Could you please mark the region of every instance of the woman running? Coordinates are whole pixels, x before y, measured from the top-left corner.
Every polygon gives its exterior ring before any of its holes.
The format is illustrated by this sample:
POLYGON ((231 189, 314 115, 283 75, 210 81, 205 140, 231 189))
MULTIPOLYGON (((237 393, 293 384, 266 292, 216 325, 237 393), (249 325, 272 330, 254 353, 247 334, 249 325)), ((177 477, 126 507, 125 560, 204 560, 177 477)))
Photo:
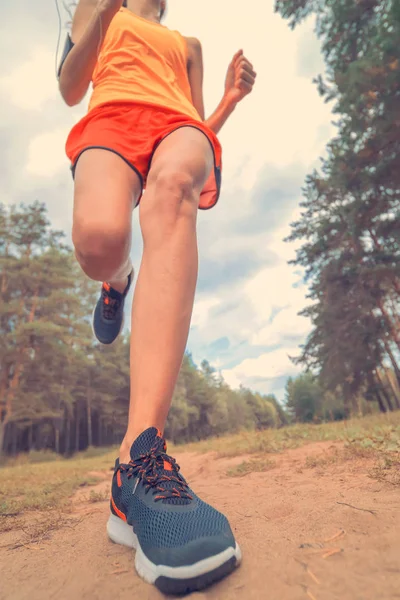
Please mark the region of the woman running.
POLYGON ((187 340, 195 293, 198 265, 196 223, 198 208, 209 209, 218 201, 221 176, 221 148, 216 135, 239 102, 252 90, 256 76, 252 66, 240 50, 234 57, 227 71, 223 98, 214 113, 205 120, 202 93, 203 70, 201 45, 197 39, 184 37, 160 24, 166 6, 164 0, 79 0, 59 72, 59 87, 63 98, 69 106, 77 105, 84 97, 92 81, 93 87, 88 113, 70 132, 66 145, 74 178, 73 241, 77 258, 84 272, 91 278, 102 283, 101 294, 93 313, 93 330, 100 343, 111 344, 121 331, 125 298, 132 283, 133 271, 130 257, 132 209, 140 202, 140 223, 144 249, 133 301, 131 328, 131 393, 128 426, 115 465, 107 529, 110 540, 136 549, 135 565, 139 574, 164 592, 173 594, 200 589, 228 574, 240 563, 241 554, 226 517, 198 498, 179 471, 179 466, 167 452, 163 432, 187 340))

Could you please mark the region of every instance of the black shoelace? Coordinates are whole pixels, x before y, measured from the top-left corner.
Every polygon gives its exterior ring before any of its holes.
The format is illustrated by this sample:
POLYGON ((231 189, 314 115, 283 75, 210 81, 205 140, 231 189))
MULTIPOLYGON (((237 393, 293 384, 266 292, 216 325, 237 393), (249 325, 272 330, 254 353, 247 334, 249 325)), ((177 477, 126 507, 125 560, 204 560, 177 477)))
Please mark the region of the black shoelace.
POLYGON ((108 290, 103 286, 102 289, 102 305, 103 315, 105 319, 110 320, 115 320, 116 316, 121 305, 121 299, 111 296, 108 290))
POLYGON ((135 476, 144 484, 147 494, 151 489, 156 494, 155 501, 174 499, 192 500, 193 498, 188 491, 189 487, 182 475, 179 473, 180 468, 175 459, 167 454, 164 440, 158 437, 155 446, 148 452, 131 461, 126 465, 120 465, 120 470, 127 473, 128 478, 135 476), (168 471, 172 475, 167 475, 164 468, 166 462, 169 466, 168 471))

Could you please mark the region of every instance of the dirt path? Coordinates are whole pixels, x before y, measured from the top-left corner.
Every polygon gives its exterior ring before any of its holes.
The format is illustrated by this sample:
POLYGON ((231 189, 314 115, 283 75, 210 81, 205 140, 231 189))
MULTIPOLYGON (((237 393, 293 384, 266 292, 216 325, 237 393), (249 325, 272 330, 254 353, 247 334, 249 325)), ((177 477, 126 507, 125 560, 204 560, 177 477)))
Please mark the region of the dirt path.
MULTIPOLYGON (((243 564, 232 576, 205 592, 192 595, 193 599, 228 600, 391 600, 400 597, 400 488, 367 477, 372 464, 362 458, 343 462, 334 458, 338 447, 330 443, 318 443, 269 457, 268 470, 263 473, 251 473, 243 477, 227 477, 226 472, 243 461, 245 457, 215 460, 212 455, 204 456, 184 454, 178 457, 182 470, 197 493, 228 515, 243 552, 243 564)), ((64 525, 41 542, 13 549, 4 549, 4 545, 16 542, 21 538, 21 531, 0 534, 0 600, 160 600, 163 596, 154 588, 142 582, 134 572, 132 551, 112 544, 105 536, 105 524, 108 513, 108 501, 87 504, 88 490, 83 488, 77 495, 72 513, 66 516, 64 525)), ((107 494, 111 474, 107 472, 105 481, 94 488, 99 494, 107 494)))

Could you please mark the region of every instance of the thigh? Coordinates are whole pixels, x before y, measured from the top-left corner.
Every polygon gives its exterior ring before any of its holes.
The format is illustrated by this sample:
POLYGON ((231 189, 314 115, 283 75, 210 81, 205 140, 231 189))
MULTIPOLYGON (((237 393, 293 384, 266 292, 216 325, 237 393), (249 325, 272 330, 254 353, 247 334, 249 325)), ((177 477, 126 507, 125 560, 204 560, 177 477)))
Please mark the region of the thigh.
POLYGON ((161 174, 185 178, 190 182, 196 194, 200 195, 203 188, 214 165, 214 155, 211 143, 207 137, 202 131, 191 126, 182 126, 169 134, 159 143, 153 155, 147 179, 147 187, 151 186, 161 174))
POLYGON ((116 153, 106 150, 93 148, 84 151, 78 160, 75 170, 75 176, 73 222, 74 233, 91 226, 100 228, 121 230, 126 228, 130 231, 132 211, 139 199, 142 188, 141 180, 138 174, 116 153))

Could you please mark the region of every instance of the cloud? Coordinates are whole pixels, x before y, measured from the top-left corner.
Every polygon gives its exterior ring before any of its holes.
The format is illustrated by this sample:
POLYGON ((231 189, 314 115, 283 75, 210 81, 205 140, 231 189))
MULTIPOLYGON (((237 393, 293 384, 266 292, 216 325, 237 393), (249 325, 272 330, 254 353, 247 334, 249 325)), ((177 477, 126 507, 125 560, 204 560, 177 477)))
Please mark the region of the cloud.
POLYGON ((299 37, 296 56, 297 56, 296 72, 300 76, 310 80, 317 75, 325 71, 325 67, 321 49, 321 43, 314 33, 315 29, 316 21, 315 17, 310 17, 299 31, 299 37))
POLYGON ((271 322, 253 335, 251 343, 255 345, 276 345, 284 343, 300 341, 304 340, 306 336, 310 333, 310 324, 308 319, 298 315, 296 306, 292 306, 282 309, 271 322))
POLYGON ((228 370, 222 370, 222 375, 227 383, 234 387, 238 387, 240 383, 263 389, 267 393, 275 387, 277 378, 278 379, 292 375, 296 375, 299 371, 299 367, 293 364, 289 357, 298 355, 298 347, 288 347, 286 348, 280 348, 270 352, 262 354, 256 358, 245 360, 233 368, 228 370))
POLYGON ((28 148, 28 155, 26 169, 29 174, 47 179, 52 178, 69 165, 65 154, 64 145, 60 145, 60 139, 65 140, 69 132, 69 127, 63 127, 39 134, 30 141, 28 148))
POLYGON ((55 100, 59 95, 55 76, 51 79, 48 74, 54 71, 54 54, 47 48, 41 45, 34 48, 32 52, 25 61, 18 65, 14 70, 7 74, 0 77, 0 88, 7 91, 10 95, 15 106, 24 110, 28 110, 37 111, 43 108, 44 103, 49 100, 55 100))

